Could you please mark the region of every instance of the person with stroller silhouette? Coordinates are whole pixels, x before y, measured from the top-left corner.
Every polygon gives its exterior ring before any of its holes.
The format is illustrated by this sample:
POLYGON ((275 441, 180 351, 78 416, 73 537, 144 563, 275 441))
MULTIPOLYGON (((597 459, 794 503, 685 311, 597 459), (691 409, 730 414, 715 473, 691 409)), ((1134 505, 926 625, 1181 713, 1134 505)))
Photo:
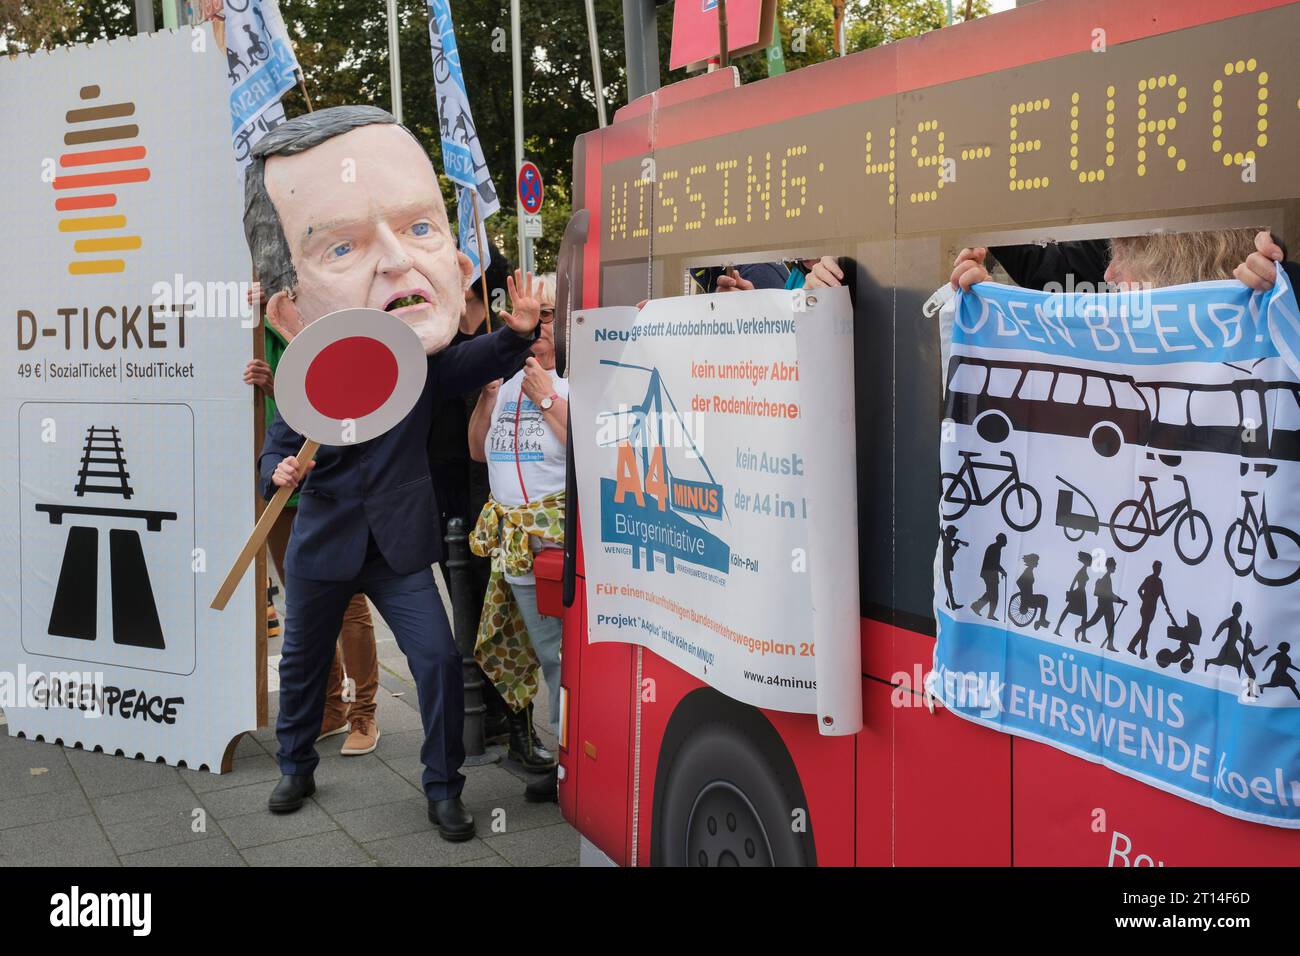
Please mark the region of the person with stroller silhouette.
POLYGON ((1147 644, 1150 626, 1157 610, 1158 602, 1162 602, 1169 618, 1173 622, 1173 616, 1165 592, 1161 577, 1162 565, 1161 561, 1154 561, 1151 572, 1138 587, 1140 626, 1127 647, 1128 653, 1138 653, 1140 647, 1140 659, 1147 659, 1147 644))

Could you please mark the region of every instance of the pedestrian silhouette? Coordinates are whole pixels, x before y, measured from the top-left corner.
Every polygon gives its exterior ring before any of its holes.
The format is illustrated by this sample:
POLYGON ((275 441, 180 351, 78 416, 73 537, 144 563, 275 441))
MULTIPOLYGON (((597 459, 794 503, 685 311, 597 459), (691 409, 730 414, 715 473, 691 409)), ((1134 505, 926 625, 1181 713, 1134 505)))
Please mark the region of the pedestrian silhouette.
POLYGON ((1209 641, 1213 642, 1222 633, 1226 632, 1225 643, 1215 658, 1206 660, 1203 664, 1203 671, 1207 671, 1211 665, 1232 667, 1240 677, 1243 664, 1243 657, 1238 645, 1243 639, 1241 620, 1242 604, 1238 601, 1233 604, 1231 615, 1220 623, 1209 641))
POLYGON ((992 544, 986 549, 980 573, 985 586, 985 593, 971 605, 972 611, 978 615, 984 607, 988 608, 987 618, 997 621, 995 611, 999 601, 999 589, 1000 579, 1006 577, 1006 571, 1001 565, 1001 553, 1007 542, 1006 534, 999 533, 992 544))
POLYGON ((1104 649, 1115 651, 1114 638, 1116 619, 1115 607, 1117 603, 1127 606, 1128 602, 1114 593, 1112 577, 1117 565, 1116 559, 1109 557, 1105 563, 1106 572, 1094 584, 1094 592, 1097 602, 1096 608, 1091 618, 1081 622, 1075 633, 1076 641, 1081 640, 1087 644, 1086 634, 1087 628, 1095 624, 1100 620, 1104 620, 1106 629, 1106 638, 1102 645, 1104 649))
POLYGON ((1259 691, 1275 687, 1285 687, 1290 689, 1297 699, 1300 699, 1300 690, 1297 686, 1295 678, 1291 676, 1290 671, 1300 673, 1300 669, 1294 666, 1289 656, 1290 646, 1289 642, 1280 642, 1276 653, 1266 661, 1264 667, 1275 664, 1275 669, 1268 682, 1259 686, 1259 691))
POLYGON ((963 605, 955 601, 951 576, 955 566, 955 557, 959 549, 964 546, 968 546, 968 542, 961 540, 956 537, 958 530, 956 526, 950 524, 945 529, 942 535, 943 555, 943 574, 944 582, 947 593, 947 607, 952 610, 960 609, 963 605))
POLYGON ((1037 613, 1038 619, 1034 623, 1034 629, 1040 629, 1048 626, 1047 614, 1048 598, 1044 595, 1034 593, 1035 576, 1034 572, 1040 562, 1037 554, 1029 553, 1022 558, 1026 568, 1018 578, 1016 582, 1021 601, 1021 609, 1030 613, 1037 613))
MULTIPOLYGON (((1066 617, 1072 614, 1080 615, 1081 622, 1087 620, 1086 588, 1088 581, 1088 572, 1091 561, 1091 554, 1081 551, 1075 555, 1081 566, 1074 577, 1065 597, 1065 605, 1054 630, 1055 636, 1060 636, 1060 628, 1066 617)), ((1076 630, 1076 641, 1079 634, 1076 630)), ((1085 636, 1084 642, 1088 643, 1085 636)))
POLYGON ((1149 629, 1157 609, 1158 602, 1163 602, 1167 614, 1172 622, 1174 618, 1165 593, 1163 582, 1160 576, 1162 565, 1160 561, 1154 561, 1152 567, 1152 573, 1143 580, 1138 589, 1140 600, 1140 625, 1126 649, 1131 653, 1137 653, 1140 647, 1140 658, 1146 660, 1149 629))

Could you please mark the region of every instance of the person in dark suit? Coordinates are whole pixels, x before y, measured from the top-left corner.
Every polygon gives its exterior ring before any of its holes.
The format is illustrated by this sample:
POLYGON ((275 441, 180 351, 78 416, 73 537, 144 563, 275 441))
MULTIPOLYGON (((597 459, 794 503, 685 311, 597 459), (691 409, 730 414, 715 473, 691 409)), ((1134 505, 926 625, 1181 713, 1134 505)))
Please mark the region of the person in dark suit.
POLYGON ((385 111, 371 107, 338 107, 297 117, 276 128, 256 145, 246 179, 245 228, 258 277, 268 290, 267 318, 288 340, 321 315, 359 305, 390 311, 415 329, 429 357, 426 384, 413 410, 391 431, 365 443, 324 446, 306 467, 296 457, 302 442, 277 413, 258 460, 263 493, 269 498, 278 487, 299 487, 300 503, 286 555, 287 620, 281 660, 277 758, 283 775, 267 802, 272 812, 292 812, 314 793, 315 748, 334 643, 347 603, 358 590, 368 595, 392 630, 415 678, 425 739, 420 752, 429 818, 447 841, 467 840, 474 835, 474 820, 463 804, 463 666, 430 570, 441 557, 438 515, 426 448, 433 403, 439 397, 459 395, 512 372, 538 335, 540 302, 518 299, 498 331, 448 348, 459 321, 472 265, 457 251, 432 165, 418 142, 385 111))

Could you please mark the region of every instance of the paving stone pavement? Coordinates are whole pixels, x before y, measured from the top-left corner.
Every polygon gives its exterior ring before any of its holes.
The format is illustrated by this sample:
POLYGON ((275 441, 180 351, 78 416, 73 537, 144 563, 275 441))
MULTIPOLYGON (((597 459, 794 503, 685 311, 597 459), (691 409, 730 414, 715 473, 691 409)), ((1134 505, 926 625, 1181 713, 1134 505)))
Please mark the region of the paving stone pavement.
MULTIPOLYGON (((463 769, 467 779, 464 800, 476 817, 478 837, 459 845, 442 841, 426 818, 418 755, 422 737, 411 675, 390 631, 374 613, 381 670, 377 720, 382 735, 375 753, 360 757, 341 757, 342 736, 321 742, 316 795, 297 813, 277 817, 266 810, 266 799, 279 774, 273 755, 276 693, 269 694, 270 726, 241 738, 230 774, 216 775, 8 737, 0 723, 0 868, 22 866, 528 866, 577 865, 579 836, 562 818, 555 804, 528 804, 521 795, 530 776, 504 759, 504 747, 491 748, 502 757, 499 763, 463 769)), ((545 693, 541 694, 536 715, 539 732, 549 747, 556 743, 546 728, 545 693)), ((273 641, 268 654, 279 655, 279 641, 273 641)))

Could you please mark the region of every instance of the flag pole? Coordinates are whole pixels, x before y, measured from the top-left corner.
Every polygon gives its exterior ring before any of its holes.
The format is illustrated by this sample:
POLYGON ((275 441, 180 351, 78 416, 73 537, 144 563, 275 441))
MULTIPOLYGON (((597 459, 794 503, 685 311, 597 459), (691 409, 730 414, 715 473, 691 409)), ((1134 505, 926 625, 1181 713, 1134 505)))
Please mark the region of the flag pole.
POLYGON ((599 126, 603 129, 607 124, 606 109, 603 91, 603 84, 600 57, 599 39, 594 9, 593 0, 585 0, 586 15, 593 72, 593 82, 599 126))
POLYGON ((484 232, 482 228, 478 203, 477 188, 470 188, 474 218, 475 238, 475 243, 479 250, 481 287, 484 305, 486 326, 488 332, 492 332, 491 319, 491 310, 486 279, 486 268, 490 258, 490 252, 484 249, 481 242, 484 232))
POLYGON ((387 20, 392 112, 399 124, 403 122, 403 113, 401 91, 401 78, 399 44, 399 25, 396 0, 387 0, 387 20))

